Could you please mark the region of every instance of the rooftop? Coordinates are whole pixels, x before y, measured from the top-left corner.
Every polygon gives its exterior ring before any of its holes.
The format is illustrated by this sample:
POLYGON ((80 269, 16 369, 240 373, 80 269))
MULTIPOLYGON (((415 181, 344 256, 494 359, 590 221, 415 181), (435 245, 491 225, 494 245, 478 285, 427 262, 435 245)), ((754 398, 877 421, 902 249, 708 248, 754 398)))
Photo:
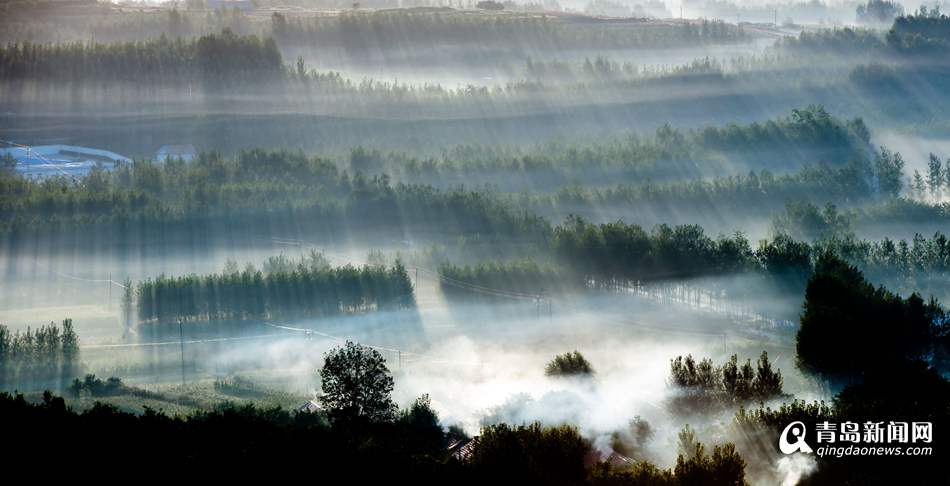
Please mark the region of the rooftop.
POLYGON ((16 161, 15 171, 19 174, 29 177, 74 176, 82 176, 97 166, 105 170, 112 170, 117 164, 126 163, 132 163, 131 159, 110 151, 78 146, 62 145, 27 146, 10 144, 14 146, 0 148, 0 156, 11 155, 16 161))

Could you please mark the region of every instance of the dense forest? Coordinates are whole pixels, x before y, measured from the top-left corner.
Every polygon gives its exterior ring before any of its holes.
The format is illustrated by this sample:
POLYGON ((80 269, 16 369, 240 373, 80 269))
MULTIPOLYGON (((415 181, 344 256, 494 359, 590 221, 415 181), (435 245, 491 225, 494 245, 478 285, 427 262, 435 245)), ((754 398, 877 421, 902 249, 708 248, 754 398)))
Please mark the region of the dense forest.
POLYGON ((261 83, 279 81, 283 74, 283 62, 280 52, 272 39, 261 39, 254 36, 238 36, 227 30, 220 34, 205 36, 192 40, 162 38, 154 40, 116 44, 83 43, 55 44, 10 44, 0 47, 0 77, 5 81, 23 80, 40 81, 46 80, 67 83, 97 83, 105 81, 156 85, 206 83, 215 89, 238 82, 261 83))
MULTIPOLYGON (((934 300, 926 303, 916 294, 904 299, 869 283, 858 269, 833 256, 823 256, 808 283, 797 341, 798 365, 812 374, 845 381, 846 385, 835 397, 833 403, 794 401, 775 408, 765 407, 739 411, 736 417, 738 426, 749 435, 763 430, 776 431, 797 420, 811 427, 826 421, 858 423, 886 420, 893 424, 930 422, 934 428, 947 423, 950 416, 947 401, 950 396, 950 382, 937 370, 944 369, 949 321, 944 310, 934 300)), ((805 480, 805 484, 828 484, 856 480, 871 484, 889 484, 902 479, 927 482, 941 475, 943 452, 938 452, 932 457, 896 457, 886 461, 867 455, 830 455, 818 459, 816 471, 805 480)), ((933 439, 924 438, 923 445, 930 445, 933 439)))
MULTIPOLYGON (((166 163, 142 161, 93 171, 82 179, 56 178, 29 180, 0 173, 2 224, 5 229, 85 222, 180 221, 212 216, 251 216, 286 211, 331 224, 359 213, 381 223, 427 217, 473 229, 537 223, 518 215, 522 200, 513 204, 453 185, 453 179, 467 184, 506 172, 534 179, 539 184, 566 184, 574 180, 607 181, 622 177, 649 177, 658 179, 715 173, 725 167, 752 165, 770 153, 798 154, 798 161, 781 158, 770 170, 783 170, 823 156, 839 165, 853 159, 860 162, 870 152, 868 130, 860 120, 841 121, 820 107, 808 107, 779 120, 745 126, 711 127, 685 133, 665 126, 651 139, 628 138, 604 145, 573 146, 545 145, 529 152, 460 145, 438 160, 357 148, 341 160, 286 151, 246 150, 231 158, 213 152, 202 154, 192 163, 172 160, 166 163), (816 152, 803 154, 793 148, 806 143, 816 152), (438 180, 449 188, 443 191, 427 185, 438 180), (741 156, 745 146, 758 156, 741 156), (401 181, 393 186, 389 174, 401 181)), ((898 193, 902 160, 886 151, 878 154, 872 167, 858 164, 845 169, 817 168, 795 177, 772 176, 765 171, 744 180, 714 182, 717 191, 729 190, 729 185, 750 186, 752 191, 768 190, 816 182, 841 186, 839 193, 856 182, 855 194, 874 176, 881 194, 898 193)), ((636 191, 619 188, 597 197, 608 203, 636 200, 636 191)), ((696 182, 693 188, 669 189, 686 197, 692 191, 703 191, 703 183, 696 182)))
POLYGON ((831 255, 822 255, 817 261, 814 273, 809 280, 805 296, 805 304, 797 337, 797 352, 800 367, 813 373, 820 373, 832 379, 851 381, 866 375, 872 375, 903 361, 921 361, 932 358, 937 364, 944 365, 950 349, 946 347, 950 333, 950 319, 935 299, 925 302, 916 292, 905 298, 890 292, 885 288, 872 285, 857 268, 831 255), (865 350, 874 346, 882 340, 887 340, 888 346, 870 355, 865 350), (832 344, 844 340, 852 342, 854 346, 843 350, 832 344))
POLYGON ((271 269, 265 272, 250 267, 240 272, 235 268, 224 273, 204 276, 159 277, 138 283, 134 289, 126 290, 134 293, 140 323, 157 323, 226 320, 253 320, 328 316, 365 311, 372 309, 395 309, 411 307, 414 303, 411 283, 405 267, 399 261, 391 268, 367 265, 361 268, 350 266, 331 268, 320 259, 308 258, 284 268, 271 269))
POLYGON ((79 225, 92 225, 115 229, 130 225, 148 228, 177 226, 196 229, 209 220, 229 221, 238 226, 267 226, 268 222, 283 217, 301 221, 311 227, 339 228, 349 224, 387 228, 419 226, 428 221, 444 221, 446 231, 467 233, 543 235, 549 230, 546 221, 477 191, 460 188, 441 190, 428 186, 401 183, 393 185, 387 175, 368 176, 358 171, 352 176, 322 157, 309 157, 299 153, 252 150, 230 160, 215 154, 204 154, 191 164, 173 160, 166 163, 141 161, 109 171, 96 169, 82 179, 53 178, 38 180, 0 176, 4 200, 2 206, 4 229, 9 232, 27 231, 79 225))
POLYGON ((576 181, 603 183, 619 178, 650 178, 656 180, 712 174, 749 168, 787 170, 799 164, 824 160, 839 165, 871 156, 870 131, 861 119, 843 120, 834 116, 821 106, 811 106, 794 110, 787 116, 764 122, 745 125, 709 126, 693 130, 679 130, 668 125, 660 126, 650 137, 638 136, 608 137, 595 143, 547 143, 530 149, 478 146, 458 146, 439 157, 418 158, 403 154, 366 150, 355 151, 349 156, 354 167, 369 171, 384 171, 398 178, 415 179, 438 176, 439 180, 471 181, 502 172, 530 174, 534 184, 542 185, 549 179, 564 184, 576 181), (809 147, 808 151, 797 149, 802 145, 809 147), (783 154, 772 159, 771 154, 783 154))
POLYGON ((893 54, 916 56, 930 56, 938 54, 942 48, 946 47, 948 33, 950 33, 950 17, 940 12, 939 6, 932 8, 922 5, 917 11, 910 14, 897 17, 883 36, 872 29, 851 28, 819 30, 815 32, 804 32, 796 38, 785 39, 783 47, 793 49, 803 49, 811 51, 821 51, 827 54, 845 54, 870 53, 882 55, 893 54))

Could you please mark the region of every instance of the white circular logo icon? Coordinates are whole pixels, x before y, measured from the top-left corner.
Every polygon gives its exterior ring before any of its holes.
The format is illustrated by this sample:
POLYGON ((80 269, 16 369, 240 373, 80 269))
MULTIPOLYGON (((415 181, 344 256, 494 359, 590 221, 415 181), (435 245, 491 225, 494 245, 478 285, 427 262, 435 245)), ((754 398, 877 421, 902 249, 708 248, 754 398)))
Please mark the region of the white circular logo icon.
POLYGON ((804 423, 800 421, 795 421, 786 426, 781 435, 779 441, 779 447, 782 453, 787 454, 791 454, 798 451, 805 453, 812 453, 813 451, 809 445, 804 441, 806 430, 804 423), (789 440, 789 436, 795 439, 792 443, 789 440))

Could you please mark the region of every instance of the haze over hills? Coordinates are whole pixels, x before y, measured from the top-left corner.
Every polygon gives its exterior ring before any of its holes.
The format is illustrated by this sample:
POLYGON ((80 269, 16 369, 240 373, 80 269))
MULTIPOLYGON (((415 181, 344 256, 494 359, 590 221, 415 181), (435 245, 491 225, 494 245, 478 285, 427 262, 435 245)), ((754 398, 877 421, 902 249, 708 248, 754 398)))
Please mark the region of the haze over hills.
POLYGON ((83 436, 90 446, 60 454, 63 465, 171 461, 209 472, 236 459, 254 471, 288 463, 367 472, 360 482, 394 478, 417 482, 632 485, 940 484, 948 398, 950 229, 949 20, 938 3, 860 2, 607 1, 467 2, 284 0, 190 0, 179 2, 99 2, 91 0, 16 0, 0 4, 0 404, 1 425, 24 445, 4 458, 12 464, 38 464, 44 444, 83 436), (848 426, 895 428, 879 440, 845 440, 848 426), (796 423, 812 453, 786 452, 796 423))

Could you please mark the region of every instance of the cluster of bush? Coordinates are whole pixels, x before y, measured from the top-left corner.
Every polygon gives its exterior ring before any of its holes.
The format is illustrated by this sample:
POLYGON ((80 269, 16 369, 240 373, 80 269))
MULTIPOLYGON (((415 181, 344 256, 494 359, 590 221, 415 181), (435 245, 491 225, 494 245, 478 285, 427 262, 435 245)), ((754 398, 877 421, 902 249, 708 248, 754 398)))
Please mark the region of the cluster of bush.
POLYGON ((712 360, 705 358, 698 362, 690 355, 677 357, 671 361, 671 369, 670 384, 675 391, 670 404, 676 412, 685 414, 706 413, 728 407, 772 400, 784 397, 782 372, 773 368, 767 353, 763 351, 754 367, 750 359, 743 364, 739 364, 737 355, 733 355, 722 366, 714 366, 712 360))

